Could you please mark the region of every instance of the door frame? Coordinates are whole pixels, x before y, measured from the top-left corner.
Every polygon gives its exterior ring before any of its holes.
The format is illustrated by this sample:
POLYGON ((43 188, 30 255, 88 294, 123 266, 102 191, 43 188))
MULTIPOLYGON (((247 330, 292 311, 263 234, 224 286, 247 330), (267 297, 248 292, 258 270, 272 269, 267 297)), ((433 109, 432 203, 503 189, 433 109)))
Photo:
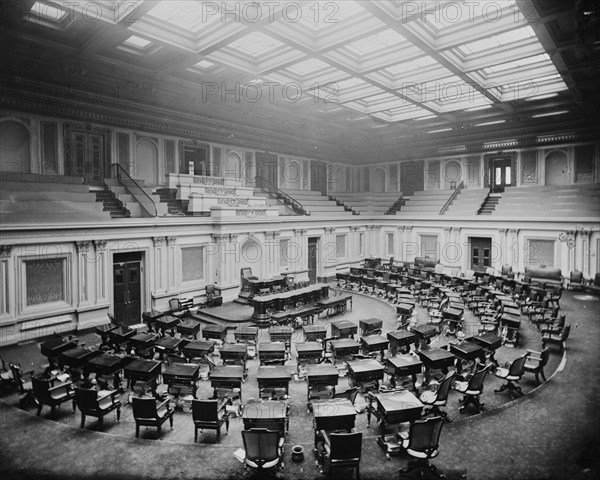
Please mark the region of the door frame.
POLYGON ((473 270, 477 272, 485 272, 485 269, 492 266, 492 248, 493 240, 491 237, 477 236, 469 236, 468 239, 469 249, 469 253, 467 269, 469 270, 473 270), (480 245, 487 240, 489 243, 489 265, 485 266, 485 257, 483 253, 480 255, 484 257, 484 265, 479 269, 473 268, 473 250, 474 246, 472 241, 475 240, 481 242, 478 248, 486 248, 480 245))
POLYGON ((123 251, 113 251, 110 266, 110 279, 111 279, 109 292, 110 296, 110 306, 109 310, 112 315, 116 315, 114 291, 115 289, 114 268, 115 264, 124 263, 128 262, 127 260, 123 261, 115 260, 115 257, 129 255, 133 258, 137 256, 137 260, 133 259, 128 261, 134 262, 135 261, 140 263, 140 319, 142 313, 149 309, 147 307, 149 304, 146 295, 149 289, 147 284, 149 277, 146 273, 146 265, 147 251, 143 250, 125 250, 123 251))
POLYGON ((96 127, 89 124, 77 124, 65 123, 63 126, 64 154, 65 163, 63 167, 63 172, 67 175, 77 176, 77 172, 71 172, 72 164, 72 157, 74 153, 73 135, 77 133, 88 135, 97 135, 102 137, 103 153, 101 164, 100 181, 89 180, 84 171, 82 176, 86 184, 90 184, 95 185, 104 183, 104 179, 111 178, 112 174, 110 163, 110 159, 112 154, 111 145, 111 129, 96 127))

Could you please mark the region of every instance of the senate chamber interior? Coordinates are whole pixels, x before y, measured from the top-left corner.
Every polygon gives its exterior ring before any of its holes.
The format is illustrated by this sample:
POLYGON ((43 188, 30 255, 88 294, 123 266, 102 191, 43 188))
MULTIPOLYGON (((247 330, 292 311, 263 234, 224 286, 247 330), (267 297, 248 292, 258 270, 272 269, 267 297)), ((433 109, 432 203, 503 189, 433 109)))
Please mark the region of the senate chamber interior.
POLYGON ((349 478, 551 480, 598 478, 599 469, 600 287, 600 153, 599 132, 600 10, 593 0, 358 1, 22 0, 0 2, 0 473, 7 479, 152 479, 349 478))

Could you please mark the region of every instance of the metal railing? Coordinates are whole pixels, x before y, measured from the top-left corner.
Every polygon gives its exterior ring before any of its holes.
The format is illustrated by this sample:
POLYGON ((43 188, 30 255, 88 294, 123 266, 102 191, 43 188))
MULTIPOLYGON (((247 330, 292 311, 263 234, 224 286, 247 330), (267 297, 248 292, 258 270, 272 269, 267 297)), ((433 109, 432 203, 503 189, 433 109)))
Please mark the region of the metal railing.
POLYGON ((274 198, 282 201, 285 205, 289 205, 297 213, 304 215, 311 215, 303 206, 299 201, 290 196, 270 182, 263 177, 258 176, 255 178, 256 182, 256 186, 264 191, 274 198))
POLYGON ((158 211, 155 202, 146 192, 128 173, 119 163, 113 163, 111 167, 113 171, 113 178, 116 178, 122 186, 126 188, 129 193, 133 196, 140 205, 147 213, 149 215, 153 217, 158 217, 158 211), (148 201, 142 201, 144 196, 148 201))
POLYGON ((461 181, 461 182, 451 195, 442 208, 439 213, 439 215, 443 215, 450 205, 451 203, 456 197, 464 187, 464 181, 461 181))

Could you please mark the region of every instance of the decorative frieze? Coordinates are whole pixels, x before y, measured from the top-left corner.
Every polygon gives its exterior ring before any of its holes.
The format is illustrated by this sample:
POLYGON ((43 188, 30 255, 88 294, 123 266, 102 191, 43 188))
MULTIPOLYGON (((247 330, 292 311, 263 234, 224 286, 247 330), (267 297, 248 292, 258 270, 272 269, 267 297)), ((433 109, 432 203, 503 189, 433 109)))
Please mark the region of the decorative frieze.
POLYGON ((215 177, 199 176, 194 176, 193 179, 193 183, 205 185, 224 185, 226 179, 222 178, 215 177))
POLYGON ((205 194, 208 195, 226 196, 228 195, 232 196, 236 194, 236 192, 235 188, 221 187, 223 188, 217 187, 206 187, 205 190, 205 194))
POLYGON ((280 235, 280 232, 278 231, 265 231, 264 234, 267 239, 273 239, 271 240, 279 239, 280 235))
POLYGON ((250 203, 248 198, 238 197, 235 198, 218 198, 217 200, 217 204, 222 205, 226 205, 231 207, 242 206, 246 206, 250 203))
POLYGON ((223 233, 211 233, 211 237, 213 241, 214 242, 219 243, 223 243, 229 241, 230 235, 231 234, 223 233))
POLYGON ((236 210, 235 213, 236 216, 244 216, 250 218, 267 216, 267 212, 266 210, 256 209, 247 209, 242 210, 236 210))

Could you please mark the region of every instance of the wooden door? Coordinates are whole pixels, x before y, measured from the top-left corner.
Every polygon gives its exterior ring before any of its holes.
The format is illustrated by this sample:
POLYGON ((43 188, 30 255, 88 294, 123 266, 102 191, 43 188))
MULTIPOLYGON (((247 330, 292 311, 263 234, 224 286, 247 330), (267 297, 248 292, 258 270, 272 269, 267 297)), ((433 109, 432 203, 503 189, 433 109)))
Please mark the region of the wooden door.
POLYGON ((491 266, 491 238, 484 238, 470 237, 471 251, 471 269, 477 272, 485 272, 486 268, 491 266))
POLYGON ((140 323, 141 315, 141 261, 128 261, 124 262, 114 263, 113 268, 114 294, 114 312, 116 321, 123 324, 130 325, 140 323))
POLYGON ((104 135, 77 131, 71 132, 70 149, 69 148, 70 155, 67 170, 68 175, 83 177, 85 182, 89 184, 103 184, 105 176, 105 156, 106 156, 104 135))
POLYGON ((512 162, 510 158, 503 159, 496 159, 491 162, 489 174, 490 191, 493 193, 501 193, 505 191, 505 187, 513 185, 514 174, 512 167, 512 162))

